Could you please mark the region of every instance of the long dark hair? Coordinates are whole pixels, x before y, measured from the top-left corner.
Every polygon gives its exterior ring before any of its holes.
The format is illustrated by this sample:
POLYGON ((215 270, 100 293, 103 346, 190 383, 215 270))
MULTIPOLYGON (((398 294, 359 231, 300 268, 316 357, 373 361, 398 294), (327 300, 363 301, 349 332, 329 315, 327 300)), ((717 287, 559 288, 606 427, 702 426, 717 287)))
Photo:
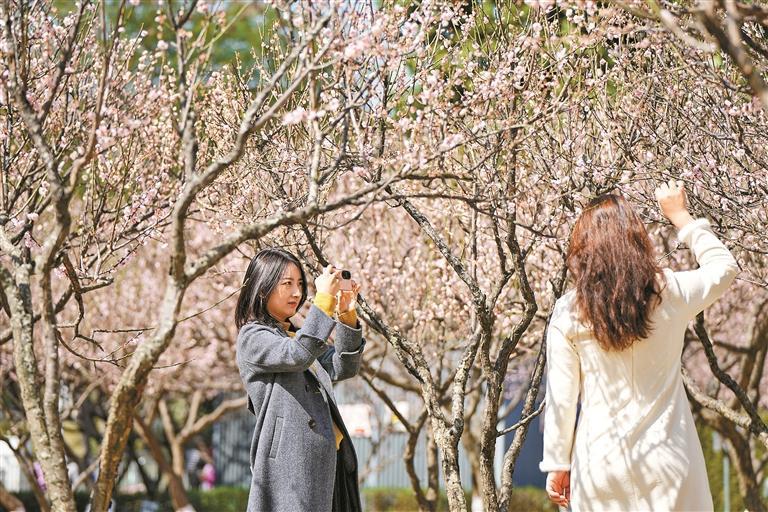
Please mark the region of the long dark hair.
POLYGON ((653 308, 660 303, 662 286, 657 279, 663 273, 656 261, 653 245, 641 220, 628 202, 622 196, 614 194, 604 194, 591 201, 578 219, 573 229, 566 262, 576 284, 576 299, 579 316, 592 330, 600 346, 606 350, 623 350, 639 339, 647 337, 652 327, 650 317, 653 308))
POLYGON ((247 323, 253 321, 265 324, 275 324, 276 320, 267 312, 267 303, 270 295, 279 283, 287 267, 291 264, 295 264, 300 271, 302 283, 302 295, 298 305, 299 309, 307 297, 307 285, 305 272, 299 260, 292 254, 282 249, 276 248, 268 248, 260 251, 253 257, 244 276, 243 285, 238 299, 235 316, 236 325, 238 329, 247 323))

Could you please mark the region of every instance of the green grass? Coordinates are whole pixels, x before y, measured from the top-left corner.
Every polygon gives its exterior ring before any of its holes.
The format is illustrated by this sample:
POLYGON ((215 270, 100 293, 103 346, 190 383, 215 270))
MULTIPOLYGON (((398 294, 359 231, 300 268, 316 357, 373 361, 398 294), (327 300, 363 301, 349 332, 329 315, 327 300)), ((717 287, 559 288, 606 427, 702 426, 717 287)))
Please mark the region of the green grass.
MULTIPOLYGON (((218 487, 208 491, 190 490, 188 495, 192 504, 198 512, 241 512, 246 509, 249 489, 237 487, 218 487)), ((409 512, 418 510, 417 500, 411 488, 364 488, 362 491, 366 512, 409 512)), ((512 510, 524 512, 556 512, 556 508, 549 503, 543 489, 532 487, 521 487, 513 490, 512 510)), ((143 501, 147 499, 144 494, 115 496, 117 508, 120 512, 139 512, 143 501)), ((28 512, 36 512, 40 510, 31 492, 14 493, 24 504, 28 512)), ((166 494, 159 498, 157 512, 172 512, 170 498, 166 494)), ((88 501, 88 493, 78 493, 76 497, 78 511, 83 511, 88 501)), ((445 493, 440 494, 437 511, 448 511, 448 505, 445 493)), ((471 501, 471 495, 467 492, 466 497, 468 505, 471 501)))

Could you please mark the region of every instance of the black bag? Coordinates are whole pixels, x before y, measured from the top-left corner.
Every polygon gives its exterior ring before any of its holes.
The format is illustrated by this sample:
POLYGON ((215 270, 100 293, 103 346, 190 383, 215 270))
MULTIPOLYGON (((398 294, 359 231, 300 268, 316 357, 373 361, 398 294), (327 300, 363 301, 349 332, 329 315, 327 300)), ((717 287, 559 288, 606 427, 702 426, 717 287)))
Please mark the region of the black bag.
POLYGON ((338 410, 333 402, 329 400, 329 407, 332 419, 340 429, 344 436, 337 451, 336 470, 335 475, 332 508, 332 512, 362 512, 357 470, 357 457, 348 432, 338 410))

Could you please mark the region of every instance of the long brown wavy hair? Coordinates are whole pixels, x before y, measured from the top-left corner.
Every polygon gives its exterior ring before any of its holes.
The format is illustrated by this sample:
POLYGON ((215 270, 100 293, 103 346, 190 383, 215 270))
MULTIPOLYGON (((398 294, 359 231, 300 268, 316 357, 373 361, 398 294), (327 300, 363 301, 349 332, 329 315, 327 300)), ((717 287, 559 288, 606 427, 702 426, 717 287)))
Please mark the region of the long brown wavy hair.
POLYGON ((626 199, 617 194, 604 194, 592 200, 579 217, 572 231, 566 263, 575 282, 578 313, 580 317, 592 330, 600 346, 606 350, 624 350, 637 340, 647 337, 652 327, 650 317, 654 307, 660 303, 662 287, 657 278, 663 273, 657 263, 653 246, 643 223, 626 199))

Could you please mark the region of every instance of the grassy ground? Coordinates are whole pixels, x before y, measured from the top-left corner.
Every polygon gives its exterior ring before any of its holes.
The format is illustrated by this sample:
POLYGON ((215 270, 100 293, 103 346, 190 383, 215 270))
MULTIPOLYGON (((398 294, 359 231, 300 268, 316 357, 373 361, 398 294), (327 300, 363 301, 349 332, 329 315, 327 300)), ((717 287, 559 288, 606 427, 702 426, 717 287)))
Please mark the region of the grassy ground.
MULTIPOLYGON (((218 487, 206 492, 191 490, 189 494, 190 501, 198 512, 243 512, 247 507, 248 489, 233 487, 218 487)), ((410 512, 419 510, 412 490, 405 488, 367 488, 362 490, 366 512, 410 512)), ((543 490, 532 487, 525 487, 514 490, 512 510, 523 512, 557 512, 556 508, 549 503, 543 490)), ((146 504, 147 498, 141 495, 117 496, 115 512, 173 512, 168 496, 161 496, 154 506, 146 504)), ((23 501, 28 512, 36 512, 40 510, 31 493, 21 493, 16 495, 23 501)), ((88 500, 88 494, 77 494, 78 510, 84 511, 88 500)), ((438 511, 448 511, 447 499, 443 493, 438 504, 438 511)), ((467 502, 471 503, 471 496, 467 495, 467 502)))

